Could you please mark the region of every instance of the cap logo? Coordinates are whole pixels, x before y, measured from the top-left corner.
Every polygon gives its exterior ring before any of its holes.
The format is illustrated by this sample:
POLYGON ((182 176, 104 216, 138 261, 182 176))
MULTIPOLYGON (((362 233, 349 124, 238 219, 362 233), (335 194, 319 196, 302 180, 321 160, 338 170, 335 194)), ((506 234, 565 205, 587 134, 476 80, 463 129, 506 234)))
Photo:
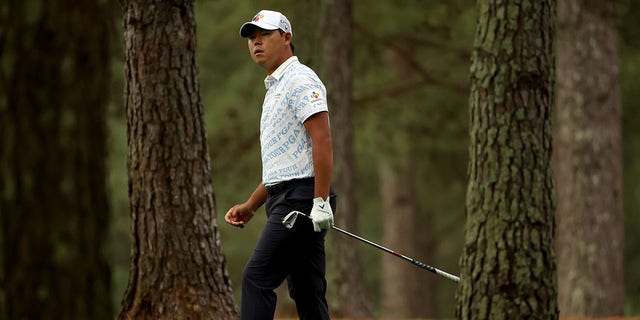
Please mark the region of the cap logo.
POLYGON ((287 32, 289 32, 289 26, 287 22, 283 19, 280 20, 280 25, 283 30, 287 32))
POLYGON ((256 22, 263 18, 264 18, 264 14, 259 13, 257 14, 253 17, 252 21, 256 22))
POLYGON ((319 99, 320 95, 320 93, 318 93, 314 91, 313 91, 311 95, 311 98, 314 99, 319 99))

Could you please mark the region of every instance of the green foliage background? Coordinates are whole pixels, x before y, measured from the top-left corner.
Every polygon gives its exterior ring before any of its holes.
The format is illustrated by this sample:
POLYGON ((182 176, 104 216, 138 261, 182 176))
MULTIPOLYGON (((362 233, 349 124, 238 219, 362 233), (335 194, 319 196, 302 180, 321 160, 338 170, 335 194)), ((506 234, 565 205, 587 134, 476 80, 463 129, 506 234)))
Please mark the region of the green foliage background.
MULTIPOLYGON (((421 221, 428 225, 433 239, 434 260, 425 262, 457 274, 463 236, 468 134, 468 93, 469 60, 475 28, 475 0, 435 1, 399 0, 395 1, 354 1, 354 67, 355 141, 361 235, 374 241, 381 240, 380 218, 383 213, 379 211, 378 160, 412 159, 420 202, 421 221)), ((258 129, 265 73, 250 60, 245 41, 237 34, 241 24, 267 5, 257 0, 231 1, 196 1, 198 44, 197 52, 201 94, 204 105, 212 165, 212 178, 217 210, 217 220, 228 268, 238 303, 241 271, 254 246, 264 221, 264 210, 260 211, 245 229, 232 228, 223 221, 223 214, 234 204, 244 201, 260 181, 260 167, 258 129)), ((640 226, 640 166, 636 160, 640 155, 640 111, 637 107, 640 102, 637 80, 640 75, 640 26, 637 18, 640 11, 637 1, 627 0, 621 10, 620 69, 623 109, 624 163, 625 246, 626 310, 628 315, 640 315, 640 241, 637 231, 640 226)), ((123 81, 122 26, 118 21, 114 50, 112 99, 108 121, 110 130, 109 186, 113 219, 109 252, 113 266, 114 309, 118 311, 129 273, 130 227, 126 162, 126 123, 122 98, 123 81)), ((376 300, 379 296, 380 251, 363 248, 366 284, 376 300)), ((268 2, 268 8, 284 12, 293 23, 294 41, 305 38, 304 15, 295 16, 297 2, 277 0, 268 2)), ((454 287, 447 283, 440 283, 433 290, 438 293, 439 313, 442 317, 452 317, 454 287)), ((312 49, 297 45, 295 51, 303 62, 313 65, 312 61, 305 61, 305 53, 312 49)), ((420 260, 420 252, 403 252, 420 260)))
POLYGON ((623 183, 624 211, 624 260, 626 294, 625 303, 625 311, 627 315, 640 315, 640 258, 640 236, 637 231, 640 227, 640 160, 640 107, 640 93, 638 83, 640 75, 640 23, 638 19, 640 15, 640 2, 632 0, 624 1, 621 9, 620 32, 620 59, 619 63, 623 117, 623 183))

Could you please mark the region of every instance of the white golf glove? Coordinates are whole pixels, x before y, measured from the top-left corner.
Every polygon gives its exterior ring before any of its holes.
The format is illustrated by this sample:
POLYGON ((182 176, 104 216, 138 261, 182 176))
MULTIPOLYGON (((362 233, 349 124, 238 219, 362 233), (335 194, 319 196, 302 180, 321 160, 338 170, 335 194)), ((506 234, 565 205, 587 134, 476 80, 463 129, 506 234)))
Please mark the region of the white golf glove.
POLYGON ((333 216, 332 209, 329 202, 329 196, 325 201, 322 197, 318 197, 313 199, 313 207, 310 214, 314 229, 315 232, 319 232, 323 229, 329 229, 334 224, 333 220, 333 216))

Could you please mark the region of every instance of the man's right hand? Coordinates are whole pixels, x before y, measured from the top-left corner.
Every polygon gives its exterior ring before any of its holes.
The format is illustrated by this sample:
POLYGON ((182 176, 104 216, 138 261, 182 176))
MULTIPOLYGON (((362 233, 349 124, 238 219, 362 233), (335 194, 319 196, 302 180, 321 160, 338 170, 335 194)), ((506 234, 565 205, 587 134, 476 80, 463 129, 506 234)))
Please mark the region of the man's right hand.
POLYGON ((253 216, 255 212, 250 206, 245 203, 241 204, 238 204, 232 207, 225 215, 225 221, 229 224, 236 227, 243 228, 249 221, 253 216))

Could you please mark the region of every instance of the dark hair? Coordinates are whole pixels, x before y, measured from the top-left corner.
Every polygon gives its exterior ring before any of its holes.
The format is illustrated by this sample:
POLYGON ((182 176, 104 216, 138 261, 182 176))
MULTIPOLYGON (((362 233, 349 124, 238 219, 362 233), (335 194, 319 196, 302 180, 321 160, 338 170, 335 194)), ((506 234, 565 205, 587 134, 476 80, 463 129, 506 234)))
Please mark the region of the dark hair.
MULTIPOLYGON (((295 56, 295 50, 294 46, 292 42, 290 42, 290 47, 293 55, 294 54, 295 56)), ((281 29, 278 29, 278 30, 282 36, 283 35, 286 34, 284 33, 286 32, 281 29)))

